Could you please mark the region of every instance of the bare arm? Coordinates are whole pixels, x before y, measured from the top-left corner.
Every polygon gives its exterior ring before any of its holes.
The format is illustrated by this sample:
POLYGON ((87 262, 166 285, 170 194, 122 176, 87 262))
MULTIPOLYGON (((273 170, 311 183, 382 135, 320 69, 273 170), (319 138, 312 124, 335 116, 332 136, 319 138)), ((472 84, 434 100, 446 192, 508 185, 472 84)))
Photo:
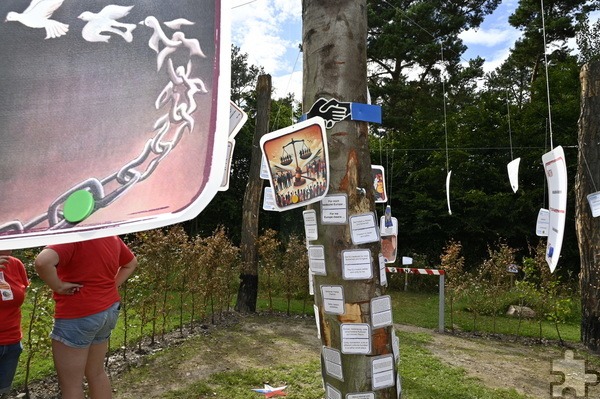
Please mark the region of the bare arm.
POLYGON ((120 267, 115 277, 115 283, 117 287, 120 287, 130 276, 134 271, 138 264, 137 259, 135 256, 130 262, 120 267))
POLYGON ((79 290, 83 286, 79 284, 61 281, 57 274, 56 266, 59 261, 59 256, 54 250, 46 248, 39 253, 35 260, 35 268, 38 275, 52 290, 58 294, 67 295, 71 295, 79 290))

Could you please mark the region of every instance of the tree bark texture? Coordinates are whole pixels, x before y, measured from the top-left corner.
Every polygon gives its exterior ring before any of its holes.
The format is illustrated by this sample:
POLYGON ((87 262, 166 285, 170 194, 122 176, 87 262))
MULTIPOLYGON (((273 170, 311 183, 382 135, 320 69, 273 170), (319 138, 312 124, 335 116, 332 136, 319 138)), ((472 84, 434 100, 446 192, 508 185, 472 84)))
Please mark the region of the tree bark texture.
MULTIPOLYGON (((349 224, 339 225, 328 225, 321 223, 321 211, 318 205, 312 207, 317 213, 319 240, 311 241, 309 245, 323 245, 327 276, 314 275, 315 303, 317 307, 322 343, 324 347, 322 357, 322 373, 326 389, 330 388, 338 391, 333 394, 326 392, 326 397, 337 397, 346 398, 347 394, 372 393, 374 398, 397 398, 396 386, 373 390, 372 361, 376 356, 391 354, 393 328, 389 326, 375 329, 371 327, 371 354, 341 354, 343 380, 327 374, 324 358, 326 350, 333 349, 342 352, 341 325, 348 323, 361 323, 371 325, 371 299, 383 295, 379 280, 378 254, 382 251, 379 242, 353 246, 349 224), (371 253, 373 278, 366 280, 343 280, 342 267, 342 250, 369 249, 371 253), (344 299, 344 314, 328 314, 325 310, 321 290, 322 286, 342 286, 344 299)), ((303 0, 303 104, 305 114, 318 98, 333 99, 343 102, 367 103, 367 66, 366 61, 367 9, 366 0, 303 0)), ((376 214, 368 142, 368 123, 344 119, 327 129, 330 175, 328 194, 343 194, 347 196, 348 216, 370 213, 376 214)), ((394 362, 394 377, 398 374, 394 362)))
POLYGON ((260 203, 263 187, 263 181, 260 177, 262 154, 259 143, 262 136, 269 131, 269 120, 271 105, 271 98, 272 84, 270 75, 259 75, 257 83, 257 110, 256 123, 248 181, 244 195, 243 208, 241 238, 242 269, 240 276, 240 283, 235 310, 244 313, 252 313, 256 311, 256 307, 258 288, 258 258, 256 244, 258 236, 260 203))
POLYGON ((578 169, 575 183, 576 203, 576 224, 581 262, 580 284, 582 303, 581 340, 586 346, 595 351, 600 350, 600 219, 592 217, 590 206, 587 199, 588 195, 600 190, 600 61, 584 65, 580 73, 581 89, 581 110, 579 122, 579 138, 578 169))

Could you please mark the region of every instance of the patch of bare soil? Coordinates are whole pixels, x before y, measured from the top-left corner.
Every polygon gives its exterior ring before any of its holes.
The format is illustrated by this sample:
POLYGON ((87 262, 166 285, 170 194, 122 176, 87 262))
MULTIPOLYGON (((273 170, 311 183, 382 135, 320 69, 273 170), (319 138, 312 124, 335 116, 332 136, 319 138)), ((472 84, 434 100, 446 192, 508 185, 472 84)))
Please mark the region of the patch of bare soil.
MULTIPOLYGON (((146 340, 140 347, 128 348, 125 358, 121 350, 111 356, 107 366, 112 379, 115 399, 159 398, 166 392, 184 387, 218 372, 301 363, 319 359, 321 344, 317 337, 314 318, 263 314, 244 316, 232 313, 215 325, 196 326, 193 330, 187 328, 182 335, 179 331, 173 332, 151 344, 146 340)), ((552 360, 563 358, 564 350, 553 344, 502 336, 475 336, 471 334, 439 334, 431 330, 412 326, 396 325, 396 330, 429 334, 433 339, 427 348, 444 363, 465 369, 468 375, 481 380, 483 384, 492 388, 514 389, 532 398, 551 398, 551 382, 560 381, 560 377, 552 374, 552 360)), ((31 388, 31 399, 60 399, 55 378, 35 383, 31 388)), ((588 386, 587 398, 600 398, 600 386, 588 386)), ((575 397, 573 392, 565 391, 564 398, 575 397)))
POLYGON ((129 372, 113 378, 114 399, 158 398, 165 392, 183 388, 189 384, 207 377, 211 374, 231 370, 241 370, 261 367, 276 367, 280 365, 294 363, 303 363, 319 359, 321 345, 316 335, 316 326, 313 318, 303 317, 287 317, 268 315, 236 316, 234 322, 229 322, 226 328, 219 326, 208 330, 201 336, 192 336, 183 344, 172 348, 160 357, 145 358, 136 368, 131 368, 129 372))
MULTIPOLYGON (((443 334, 433 333, 429 330, 414 326, 396 325, 396 330, 410 332, 423 332, 431 334, 433 340, 428 346, 429 350, 443 362, 451 366, 463 368, 469 376, 477 378, 485 385, 492 388, 514 389, 521 394, 538 399, 552 398, 551 384, 555 382, 562 383, 561 376, 552 373, 552 361, 563 359, 565 350, 580 350, 585 352, 583 346, 570 344, 569 347, 560 347, 557 342, 550 342, 524 338, 499 335, 476 335, 471 333, 443 334)), ((600 386, 592 386, 588 384, 587 398, 600 398, 600 386)), ((574 391, 566 390, 561 398, 576 398, 574 391)), ((581 378, 585 376, 572 375, 567 377, 581 378)), ((584 397, 584 392, 579 392, 579 397, 584 397)))

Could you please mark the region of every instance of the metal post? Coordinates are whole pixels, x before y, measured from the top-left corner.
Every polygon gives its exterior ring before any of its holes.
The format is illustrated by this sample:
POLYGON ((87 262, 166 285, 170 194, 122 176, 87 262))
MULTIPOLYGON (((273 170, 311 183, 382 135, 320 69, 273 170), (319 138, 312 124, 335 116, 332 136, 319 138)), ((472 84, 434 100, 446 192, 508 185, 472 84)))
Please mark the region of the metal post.
POLYGON ((439 279, 439 309, 438 332, 440 333, 445 333, 445 274, 440 274, 439 279))

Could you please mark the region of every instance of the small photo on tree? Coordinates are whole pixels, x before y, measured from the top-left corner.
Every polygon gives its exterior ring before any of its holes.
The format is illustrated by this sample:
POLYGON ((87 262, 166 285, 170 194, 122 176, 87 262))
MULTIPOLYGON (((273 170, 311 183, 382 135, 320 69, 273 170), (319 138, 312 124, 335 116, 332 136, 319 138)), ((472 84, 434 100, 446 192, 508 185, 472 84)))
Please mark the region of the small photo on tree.
POLYGON ((374 193, 376 203, 383 203, 387 202, 387 197, 385 179, 385 175, 383 166, 377 165, 371 165, 372 171, 372 177, 374 193))

